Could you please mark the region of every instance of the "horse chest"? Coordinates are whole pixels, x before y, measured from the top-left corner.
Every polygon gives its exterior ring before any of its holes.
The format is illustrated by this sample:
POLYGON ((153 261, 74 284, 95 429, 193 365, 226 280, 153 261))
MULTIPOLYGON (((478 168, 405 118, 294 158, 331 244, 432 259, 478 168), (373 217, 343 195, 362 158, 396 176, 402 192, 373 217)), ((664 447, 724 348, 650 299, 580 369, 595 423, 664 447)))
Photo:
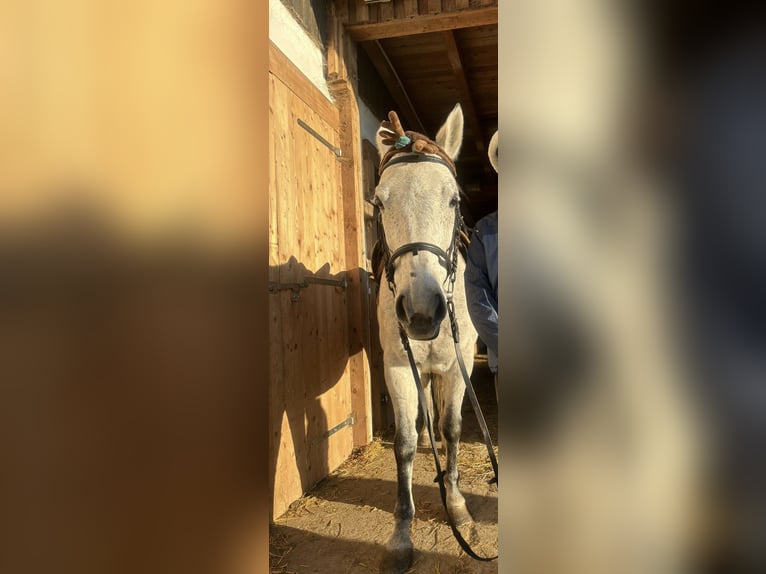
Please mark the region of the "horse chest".
POLYGON ((424 372, 439 374, 447 373, 453 366, 456 360, 455 350, 450 340, 446 341, 440 338, 433 342, 421 343, 415 342, 411 342, 413 350, 413 355, 419 368, 424 372))

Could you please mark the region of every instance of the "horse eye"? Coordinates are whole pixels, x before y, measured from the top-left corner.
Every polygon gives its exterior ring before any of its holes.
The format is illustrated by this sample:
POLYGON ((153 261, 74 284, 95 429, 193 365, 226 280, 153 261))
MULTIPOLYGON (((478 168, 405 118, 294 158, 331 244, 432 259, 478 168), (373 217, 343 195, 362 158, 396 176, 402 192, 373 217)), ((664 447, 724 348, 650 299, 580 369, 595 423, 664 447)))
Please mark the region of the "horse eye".
POLYGON ((459 202, 459 198, 458 196, 454 196, 450 201, 449 206, 451 207, 455 207, 459 202))

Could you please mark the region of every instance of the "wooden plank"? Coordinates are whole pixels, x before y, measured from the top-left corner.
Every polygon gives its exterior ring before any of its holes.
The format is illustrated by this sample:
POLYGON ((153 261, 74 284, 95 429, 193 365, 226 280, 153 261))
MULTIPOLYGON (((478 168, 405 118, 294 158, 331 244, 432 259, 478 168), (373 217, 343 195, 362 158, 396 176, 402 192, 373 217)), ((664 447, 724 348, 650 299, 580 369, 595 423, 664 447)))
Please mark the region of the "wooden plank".
POLYGON ((353 40, 360 42, 418 34, 434 32, 441 32, 446 30, 467 28, 498 23, 498 6, 490 6, 450 12, 442 12, 438 14, 424 14, 396 20, 373 23, 355 23, 346 27, 346 31, 353 40))
POLYGON ((410 49, 418 52, 422 50, 427 51, 442 49, 441 32, 422 34, 412 36, 403 36, 385 39, 386 49, 410 49))
MULTIPOLYGON (((344 422, 351 412, 351 369, 348 350, 348 302, 344 291, 325 287, 321 292, 323 298, 321 327, 324 331, 322 350, 322 379, 326 381, 324 387, 334 382, 331 388, 319 398, 327 419, 327 431, 344 422)), ((343 231, 342 196, 336 192, 341 187, 338 163, 331 155, 325 155, 321 173, 333 175, 319 180, 317 191, 322 200, 318 210, 321 233, 320 240, 328 249, 320 259, 328 264, 329 273, 338 274, 345 270, 346 238, 343 231)), ((326 441, 329 469, 333 470, 346 459, 353 447, 353 427, 345 427, 326 441)))
POLYGON ((437 14, 443 11, 442 0, 428 0, 427 9, 428 13, 437 14))
MULTIPOLYGON (((274 76, 270 74, 269 79, 270 114, 269 121, 269 170, 269 248, 270 266, 278 265, 278 220, 277 216, 279 212, 278 208, 276 184, 277 180, 277 170, 275 160, 277 152, 277 143, 276 141, 280 134, 277 130, 272 128, 276 125, 273 106, 274 89, 273 85, 276 80, 274 76)), ((270 275, 269 280, 275 280, 270 275)))
POLYGON ((389 2, 380 4, 380 14, 379 21, 387 21, 395 19, 394 2, 389 2))
MULTIPOLYGON (((377 322, 375 285, 370 282, 368 299, 365 311, 365 323, 367 327, 366 335, 369 342, 366 347, 370 366, 371 412, 374 431, 380 432, 385 431, 392 421, 382 399, 386 390, 383 362, 383 354, 379 339, 379 332, 377 322)), ((376 146, 368 140, 363 140, 362 147, 364 197, 372 197, 374 193, 379 156, 376 146)), ((367 259, 371 255, 373 246, 377 240, 377 228, 374 222, 371 208, 369 212, 365 211, 365 234, 367 254, 367 259)))
MULTIPOLYGON (((301 428, 302 398, 299 411, 294 408, 296 399, 294 387, 286 382, 295 378, 295 361, 300 358, 294 355, 292 327, 294 323, 289 318, 291 310, 288 292, 281 292, 275 295, 277 308, 273 312, 279 316, 278 327, 271 334, 272 349, 280 348, 281 364, 272 368, 270 385, 274 396, 274 431, 279 434, 274 439, 277 449, 273 454, 275 474, 272 505, 274 517, 281 515, 296 496, 302 492, 301 476, 304 466, 302 459, 305 452, 302 434, 294 431, 301 428)), ((279 206, 289 206, 291 202, 292 170, 292 148, 289 127, 289 93, 284 84, 270 74, 271 84, 270 96, 271 122, 270 130, 274 139, 274 151, 275 177, 272 191, 277 194, 278 212, 276 216, 280 237, 289 237, 291 230, 294 226, 289 209, 279 209, 279 206)), ((279 281, 287 280, 283 254, 278 250, 276 260, 271 264, 277 268, 269 275, 279 281)))
POLYGON ((336 0, 333 5, 333 9, 334 9, 338 19, 339 19, 343 22, 349 22, 349 4, 348 0, 336 0))
POLYGON ((497 42, 498 27, 495 23, 491 25, 481 26, 462 29, 456 32, 462 45, 468 47, 473 47, 486 44, 496 46, 497 42))
POLYGON ((455 38, 453 31, 444 31, 443 35, 449 61, 453 71, 455 80, 457 84, 461 105, 467 121, 474 136, 474 140, 476 148, 480 155, 484 155, 486 148, 482 126, 476 111, 475 102, 466 78, 466 74, 455 38))
MULTIPOLYGON (((284 512, 287 505, 276 493, 274 486, 279 470, 277 466, 279 458, 284 410, 283 358, 282 353, 281 310, 279 295, 269 295, 269 353, 270 357, 269 374, 269 434, 270 438, 269 461, 269 472, 270 492, 275 493, 270 509, 271 519, 284 512)), ((278 227, 277 158, 282 146, 279 130, 275 128, 279 120, 275 115, 275 89, 274 84, 277 80, 270 73, 269 78, 270 117, 269 162, 270 169, 269 180, 269 238, 269 282, 279 281, 278 227)))
POLYGON ((417 54, 410 56, 400 54, 395 57, 389 54, 388 47, 386 46, 386 54, 389 58, 389 62, 396 62, 396 72, 400 79, 406 78, 409 80, 411 76, 419 79, 425 77, 435 78, 442 75, 451 80, 453 72, 449 62, 444 58, 445 54, 445 48, 443 42, 438 51, 434 53, 429 53, 425 55, 417 54))
POLYGON ((361 1, 357 0, 354 4, 354 11, 352 12, 354 15, 355 21, 360 23, 365 22, 369 22, 369 13, 368 6, 361 1))
MULTIPOLYGON (((329 289, 321 286, 312 286, 305 290, 306 319, 304 325, 304 344, 311 348, 309 352, 312 360, 306 363, 305 380, 307 428, 307 436, 310 443, 309 456, 309 470, 312 483, 320 480, 335 467, 335 462, 332 450, 333 440, 329 440, 323 436, 335 422, 327 404, 335 395, 336 388, 342 384, 339 377, 331 377, 329 362, 333 359, 334 349, 339 345, 328 337, 326 322, 327 309, 333 302, 327 298, 329 289)), ((335 181, 327 164, 328 157, 333 155, 327 150, 320 150, 321 143, 305 131, 305 142, 300 149, 307 158, 307 166, 304 172, 305 182, 301 199, 305 232, 301 252, 309 273, 314 273, 327 263, 332 263, 327 251, 334 251, 337 247, 332 239, 322 233, 326 225, 324 207, 328 199, 325 183, 335 181)), ((304 120, 334 144, 334 134, 326 133, 317 115, 307 110, 304 120)))
POLYGON ((277 46, 270 42, 269 51, 269 70, 277 77, 295 94, 312 109, 317 111, 330 126, 337 131, 339 125, 338 116, 338 111, 335 105, 311 83, 309 79, 281 52, 277 46))
MULTIPOLYGON (((355 369, 359 359, 350 358, 350 348, 349 327, 354 320, 353 307, 358 307, 358 300, 351 306, 347 291, 331 288, 325 288, 324 293, 330 303, 326 326, 331 343, 330 362, 330 378, 341 377, 333 389, 333 394, 326 406, 328 421, 328 428, 332 428, 346 420, 349 415, 353 413, 353 389, 355 384, 364 387, 366 382, 363 377, 357 377, 355 369)), ((333 159, 333 164, 326 169, 333 171, 333 177, 324 179, 325 193, 323 194, 327 199, 326 218, 323 225, 328 231, 333 251, 329 258, 332 273, 347 272, 349 265, 346 257, 354 249, 348 244, 355 239, 345 233, 344 208, 344 195, 336 192, 342 185, 340 164, 333 159)), ((329 462, 333 470, 347 458, 354 446, 354 432, 361 433, 361 444, 367 444, 370 438, 364 434, 366 404, 363 400, 359 406, 359 420, 352 426, 345 427, 331 438, 329 445, 329 462)))
MULTIPOLYGON (((300 313, 291 299, 290 292, 282 291, 279 296, 281 305, 282 329, 284 406, 285 420, 279 457, 283 462, 278 475, 279 483, 274 485, 284 504, 288 505, 304 492, 307 470, 307 449, 304 416, 305 412, 303 390, 294 382, 302 379, 303 347, 298 343, 300 331, 300 313)), ((289 94, 283 89, 282 96, 287 112, 283 128, 287 136, 286 148, 278 185, 280 209, 280 254, 279 281, 284 283, 295 282, 300 274, 295 261, 289 260, 291 245, 300 226, 296 211, 290 207, 294 204, 294 191, 295 179, 287 172, 292 172, 295 155, 293 151, 289 94)))
POLYGON ((375 40, 370 42, 365 42, 361 44, 377 71, 397 105, 399 113, 411 128, 421 132, 425 131, 424 125, 419 117, 411 100, 402 82, 379 41, 375 40))
POLYGON ((381 15, 380 4, 372 4, 368 6, 368 15, 367 20, 372 23, 373 22, 378 22, 381 20, 380 15, 381 15))
POLYGON ((408 18, 418 16, 418 0, 403 0, 400 4, 402 9, 396 15, 397 18, 408 18))

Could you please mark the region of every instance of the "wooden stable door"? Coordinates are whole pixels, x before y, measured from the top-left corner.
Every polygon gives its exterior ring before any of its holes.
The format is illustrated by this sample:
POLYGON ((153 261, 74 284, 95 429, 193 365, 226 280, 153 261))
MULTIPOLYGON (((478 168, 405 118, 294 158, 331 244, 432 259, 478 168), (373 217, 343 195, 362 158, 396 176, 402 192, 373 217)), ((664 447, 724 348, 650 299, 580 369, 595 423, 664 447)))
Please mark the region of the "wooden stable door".
POLYGON ((270 288, 270 337, 271 469, 274 517, 281 515, 291 503, 345 460, 353 449, 353 423, 349 360, 347 291, 344 285, 346 273, 344 224, 340 160, 332 148, 339 145, 338 113, 335 107, 273 47, 269 98, 270 112, 270 222, 269 226, 270 288))

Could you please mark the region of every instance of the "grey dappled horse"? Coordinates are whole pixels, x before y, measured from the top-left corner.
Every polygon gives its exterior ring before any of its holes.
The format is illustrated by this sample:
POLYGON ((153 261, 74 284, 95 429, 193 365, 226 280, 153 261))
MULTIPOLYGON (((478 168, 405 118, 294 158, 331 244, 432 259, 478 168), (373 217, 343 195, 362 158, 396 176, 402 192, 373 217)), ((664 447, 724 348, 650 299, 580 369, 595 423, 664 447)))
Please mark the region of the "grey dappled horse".
MULTIPOLYGON (((387 572, 405 572, 411 564, 413 548, 409 530, 415 512, 411 486, 413 462, 423 421, 419 414, 418 395, 400 334, 400 323, 411 342, 411 348, 421 376, 426 396, 433 396, 438 410, 442 444, 447 457, 445 480, 449 512, 457 524, 473 520, 458 486, 457 456, 462 424, 461 410, 465 388, 458 364, 447 312, 449 272, 440 256, 426 248, 398 256, 391 267, 390 284, 395 287, 395 292, 382 282, 378 302, 378 316, 386 382, 395 415, 395 452, 398 486, 394 531, 389 540, 381 570, 387 572)), ((406 160, 383 167, 374 202, 379 209, 389 255, 407 244, 422 242, 436 246, 446 254, 453 247, 456 231, 459 188, 454 175, 447 162, 429 161, 410 162, 406 160)), ((465 266, 463 259, 458 256, 452 298, 460 335, 460 346, 468 371, 472 370, 476 334, 467 310, 463 278, 465 266)), ((454 161, 458 154, 463 136, 463 111, 457 104, 438 133, 434 141, 448 158, 454 161)), ((393 144, 384 143, 386 131, 382 126, 377 135, 378 150, 384 161, 393 144)), ((432 155, 409 152, 410 157, 432 155)))

